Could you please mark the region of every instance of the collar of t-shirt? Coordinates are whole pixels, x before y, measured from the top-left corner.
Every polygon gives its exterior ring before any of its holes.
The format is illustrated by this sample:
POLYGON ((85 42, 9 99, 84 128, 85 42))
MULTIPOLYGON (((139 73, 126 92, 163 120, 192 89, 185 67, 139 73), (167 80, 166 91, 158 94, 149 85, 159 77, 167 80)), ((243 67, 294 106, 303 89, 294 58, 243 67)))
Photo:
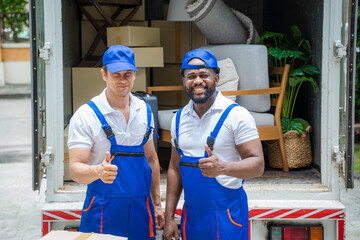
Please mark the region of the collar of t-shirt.
MULTIPOLYGON (((222 95, 220 91, 217 91, 217 94, 218 93, 214 102, 208 110, 203 116, 203 117, 210 113, 212 111, 219 111, 223 110, 225 106, 226 98, 222 95)), ((183 114, 186 114, 194 116, 194 117, 198 117, 198 116, 193 107, 194 105, 193 99, 192 101, 191 98, 187 106, 183 110, 183 114)))
MULTIPOLYGON (((103 115, 106 115, 116 111, 116 110, 111 107, 108 101, 106 96, 106 92, 107 88, 105 88, 99 96, 98 100, 100 100, 95 103, 103 115)), ((129 92, 130 98, 130 106, 131 110, 129 111, 136 111, 139 109, 140 109, 139 99, 135 97, 130 93, 129 92)))

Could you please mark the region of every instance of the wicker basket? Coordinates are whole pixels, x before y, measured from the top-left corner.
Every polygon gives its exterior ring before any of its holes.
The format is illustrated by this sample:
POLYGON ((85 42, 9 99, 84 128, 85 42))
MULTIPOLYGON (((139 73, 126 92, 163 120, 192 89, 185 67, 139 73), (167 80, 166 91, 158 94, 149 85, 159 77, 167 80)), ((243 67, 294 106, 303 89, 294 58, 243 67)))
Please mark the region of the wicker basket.
MULTIPOLYGON (((311 126, 308 126, 301 136, 297 131, 290 131, 284 134, 284 140, 285 150, 287 158, 288 164, 289 169, 303 168, 309 166, 312 162, 312 157, 310 140, 311 126)), ((278 168, 282 169, 283 168, 282 164, 282 160, 280 150, 279 143, 276 139, 276 141, 267 141, 268 151, 269 166, 273 168, 278 168)))

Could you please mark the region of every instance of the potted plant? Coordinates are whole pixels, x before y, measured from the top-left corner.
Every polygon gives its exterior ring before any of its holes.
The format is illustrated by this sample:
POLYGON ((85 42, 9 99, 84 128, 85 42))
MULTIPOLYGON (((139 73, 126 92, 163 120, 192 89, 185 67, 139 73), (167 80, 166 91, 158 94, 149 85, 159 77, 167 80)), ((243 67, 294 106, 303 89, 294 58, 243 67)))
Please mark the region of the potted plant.
MULTIPOLYGON (((305 83, 311 83, 314 94, 320 91, 317 83, 313 78, 314 75, 318 75, 320 71, 316 66, 308 64, 312 57, 310 42, 304 38, 298 26, 294 25, 290 27, 291 34, 287 34, 272 32, 264 32, 260 39, 260 43, 267 45, 269 60, 277 67, 281 67, 286 64, 290 64, 290 72, 283 102, 281 123, 284 137, 285 149, 287 157, 289 168, 300 168, 310 165, 312 161, 310 138, 311 127, 307 121, 301 118, 292 118, 301 86, 305 83)), ((282 164, 278 142, 268 142, 269 158, 269 166, 277 168, 282 168, 282 164)), ((272 79, 277 83, 281 79, 272 79)))

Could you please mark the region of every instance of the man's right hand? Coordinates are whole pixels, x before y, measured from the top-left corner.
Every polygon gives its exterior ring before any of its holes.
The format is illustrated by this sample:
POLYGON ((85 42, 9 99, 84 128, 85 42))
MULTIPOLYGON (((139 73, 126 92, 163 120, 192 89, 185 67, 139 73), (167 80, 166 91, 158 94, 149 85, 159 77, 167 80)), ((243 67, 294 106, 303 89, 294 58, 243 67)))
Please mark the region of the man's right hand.
POLYGON ((106 157, 102 164, 96 166, 95 170, 100 179, 105 183, 112 184, 116 177, 118 168, 117 167, 116 165, 111 164, 112 159, 113 161, 114 155, 112 158, 110 152, 107 151, 106 153, 106 157))
POLYGON ((165 223, 164 232, 163 234, 165 238, 165 240, 172 240, 172 236, 173 238, 174 236, 175 240, 179 240, 178 227, 178 226, 174 219, 170 219, 172 220, 166 220, 165 223))

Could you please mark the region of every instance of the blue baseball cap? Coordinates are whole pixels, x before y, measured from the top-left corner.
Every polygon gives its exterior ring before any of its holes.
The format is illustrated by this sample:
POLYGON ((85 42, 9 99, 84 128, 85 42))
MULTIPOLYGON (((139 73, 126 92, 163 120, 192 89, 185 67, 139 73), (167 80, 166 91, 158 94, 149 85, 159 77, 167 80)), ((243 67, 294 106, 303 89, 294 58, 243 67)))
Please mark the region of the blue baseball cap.
POLYGON ((106 65, 108 69, 111 73, 113 73, 126 70, 132 70, 138 72, 138 70, 135 65, 134 53, 133 50, 128 47, 120 45, 111 45, 106 51, 103 56, 103 65, 106 65))
POLYGON ((205 49, 194 49, 186 54, 183 59, 182 63, 182 67, 181 70, 188 69, 197 69, 204 68, 205 66, 203 65, 188 65, 189 61, 195 58, 202 59, 200 60, 204 61, 206 66, 206 68, 218 68, 216 56, 210 51, 205 49))

